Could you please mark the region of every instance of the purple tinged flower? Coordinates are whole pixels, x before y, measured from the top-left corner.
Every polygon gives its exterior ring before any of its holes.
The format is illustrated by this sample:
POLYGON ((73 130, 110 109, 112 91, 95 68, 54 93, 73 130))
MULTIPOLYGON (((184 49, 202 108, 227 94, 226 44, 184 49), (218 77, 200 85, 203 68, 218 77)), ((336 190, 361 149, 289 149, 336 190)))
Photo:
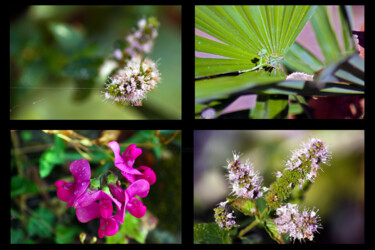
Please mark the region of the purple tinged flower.
POLYGON ((309 211, 305 209, 302 213, 299 212, 297 204, 287 203, 276 210, 276 214, 279 217, 274 220, 276 228, 280 234, 289 234, 289 236, 294 242, 296 238, 301 241, 306 239, 313 240, 314 234, 321 226, 320 222, 320 218, 314 210, 309 211))
POLYGON ((228 161, 228 165, 226 166, 228 170, 228 174, 227 176, 232 186, 232 192, 238 197, 249 199, 256 199, 262 196, 264 191, 267 191, 262 187, 263 177, 259 176, 259 172, 254 170, 254 168, 250 162, 242 163, 238 160, 240 155, 233 151, 233 155, 234 159, 233 161, 228 161))
POLYGON ((227 204, 227 200, 226 202, 221 202, 217 208, 214 208, 215 216, 214 214, 215 220, 215 222, 222 228, 226 230, 229 230, 236 226, 238 226, 237 225, 234 219, 236 218, 233 213, 235 212, 233 211, 230 213, 228 213, 226 205, 227 204))
POLYGON ((123 224, 126 211, 127 209, 131 215, 138 218, 142 217, 145 213, 147 209, 139 199, 135 198, 136 195, 144 199, 148 194, 150 187, 150 185, 148 181, 142 179, 136 181, 130 185, 127 189, 123 190, 119 184, 113 185, 114 184, 109 185, 110 191, 118 201, 122 203, 121 209, 116 216, 116 220, 123 224))
POLYGON ((321 140, 313 138, 308 142, 303 144, 302 148, 298 150, 293 152, 291 159, 287 161, 286 165, 288 170, 292 170, 296 169, 299 171, 304 171, 308 170, 306 177, 310 182, 314 182, 314 181, 317 176, 317 171, 322 168, 320 166, 321 163, 328 164, 328 160, 330 159, 330 153, 321 140))

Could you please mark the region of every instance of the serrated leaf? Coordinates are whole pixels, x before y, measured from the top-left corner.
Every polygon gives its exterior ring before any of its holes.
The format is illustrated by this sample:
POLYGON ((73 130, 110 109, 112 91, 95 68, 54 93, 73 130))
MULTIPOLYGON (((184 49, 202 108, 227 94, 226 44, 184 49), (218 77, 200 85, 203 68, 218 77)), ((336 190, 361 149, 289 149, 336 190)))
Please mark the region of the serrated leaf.
POLYGON ((231 206, 244 214, 249 216, 253 215, 253 211, 255 210, 255 205, 252 200, 241 198, 231 199, 227 198, 227 202, 228 200, 230 205, 231 206))
POLYGON ((284 243, 282 237, 277 230, 275 225, 273 221, 265 221, 264 224, 263 223, 265 229, 272 239, 279 243, 279 244, 284 243))
POLYGON ((223 229, 215 223, 200 223, 202 224, 198 224, 194 225, 194 241, 199 243, 212 244, 229 244, 231 243, 231 239, 229 235, 229 231, 223 229))

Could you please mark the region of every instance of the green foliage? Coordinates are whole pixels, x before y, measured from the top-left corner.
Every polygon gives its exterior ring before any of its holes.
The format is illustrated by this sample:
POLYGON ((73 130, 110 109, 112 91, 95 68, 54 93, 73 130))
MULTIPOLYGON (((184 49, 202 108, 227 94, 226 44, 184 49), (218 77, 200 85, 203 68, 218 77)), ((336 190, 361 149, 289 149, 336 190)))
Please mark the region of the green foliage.
POLYGON ((24 177, 18 176, 12 176, 11 179, 11 198, 15 197, 16 196, 28 194, 34 194, 38 193, 38 189, 37 185, 28 179, 24 177))
POLYGON ((180 6, 164 6, 160 5, 138 6, 36 6, 28 6, 24 14, 11 19, 10 30, 10 77, 11 93, 10 97, 11 119, 91 119, 181 119, 181 43, 180 20, 181 10, 180 6), (159 69, 162 74, 162 82, 153 95, 149 97, 143 107, 134 108, 130 107, 118 106, 103 102, 100 89, 104 89, 104 85, 106 70, 111 71, 110 59, 114 50, 113 42, 117 40, 122 41, 116 43, 115 48, 124 48, 126 43, 125 36, 131 32, 141 17, 156 16, 147 20, 154 25, 160 24, 158 41, 149 57, 156 62, 160 58, 159 69), (81 104, 78 109, 77 102, 81 104))
POLYGON ((200 223, 202 224, 198 224, 194 225, 194 239, 195 243, 214 244, 230 244, 231 240, 229 231, 225 230, 220 227, 215 223, 200 223))
POLYGON ((227 198, 227 199, 229 202, 230 206, 231 206, 241 212, 245 215, 250 216, 254 215, 254 211, 256 208, 256 206, 252 200, 241 198, 233 199, 227 198))
POLYGON ((81 230, 81 228, 77 226, 73 225, 71 225, 67 226, 60 223, 57 223, 55 230, 55 243, 60 244, 68 244, 72 242, 73 242, 74 238, 78 235, 81 230))
POLYGON ((285 73, 275 74, 281 78, 271 78, 273 74, 244 74, 237 76, 219 77, 195 81, 195 88, 196 106, 201 105, 196 110, 196 118, 200 118, 199 114, 209 102, 216 101, 222 103, 216 107, 216 117, 220 117, 220 110, 228 101, 245 94, 258 94, 257 104, 249 108, 249 119, 280 119, 287 118, 289 114, 300 114, 304 112, 303 104, 292 101, 291 95, 309 96, 337 96, 359 94, 364 94, 364 68, 361 73, 359 69, 365 60, 356 60, 352 62, 350 67, 345 67, 341 62, 349 61, 355 52, 354 42, 351 33, 351 13, 350 6, 338 6, 336 16, 328 10, 327 6, 196 6, 196 28, 219 40, 220 42, 196 35, 195 44, 196 51, 220 56, 224 58, 195 58, 195 77, 209 76, 232 72, 246 72, 257 67, 257 62, 262 62, 264 52, 268 52, 265 58, 286 58, 281 63, 286 67, 285 71, 297 71, 315 75, 314 82, 302 81, 285 81, 285 73), (321 61, 312 53, 298 43, 294 43, 297 36, 310 17, 313 29, 325 61, 321 61), (339 18, 341 29, 337 31, 333 29, 332 18, 339 18), (265 95, 285 95, 285 97, 271 100, 261 97, 265 95), (339 44, 337 35, 340 31, 344 45, 342 49, 339 44), (318 72, 326 66, 325 72, 318 72), (260 78, 269 78, 265 82, 260 78))
POLYGON ((44 238, 48 238, 52 236, 53 234, 53 224, 55 217, 53 213, 48 209, 43 207, 41 207, 32 212, 27 224, 26 229, 27 232, 29 236, 38 236, 44 238))
MULTIPOLYGON (((149 143, 157 145, 160 144, 160 138, 155 136, 155 130, 142 130, 140 131, 139 131, 130 138, 128 139, 128 143, 149 143)), ((161 146, 155 146, 151 148, 153 149, 153 150, 157 159, 160 159, 161 153, 161 146)))
POLYGON ((55 140, 54 142, 54 146, 44 152, 40 158, 39 163, 39 172, 41 177, 43 178, 48 176, 54 167, 55 165, 63 163, 65 159, 64 156, 64 152, 66 147, 65 143, 62 139, 57 136, 54 136, 55 140))

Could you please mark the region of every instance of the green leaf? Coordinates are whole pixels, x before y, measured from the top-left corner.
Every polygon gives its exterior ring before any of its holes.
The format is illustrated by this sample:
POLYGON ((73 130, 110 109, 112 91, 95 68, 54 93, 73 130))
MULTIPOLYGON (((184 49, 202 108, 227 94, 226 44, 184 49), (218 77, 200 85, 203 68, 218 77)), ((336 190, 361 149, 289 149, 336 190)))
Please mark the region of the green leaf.
POLYGON ((54 22, 48 25, 48 28, 56 41, 58 45, 61 49, 67 53, 71 53, 79 51, 83 46, 84 37, 82 33, 82 32, 79 31, 66 24, 54 22))
POLYGON ((50 210, 46 208, 40 207, 32 213, 28 221, 26 228, 27 231, 29 236, 38 236, 42 238, 47 238, 51 237, 53 233, 53 229, 54 215, 50 210))
POLYGON ((282 237, 277 230, 275 225, 274 222, 275 221, 264 221, 264 223, 263 224, 265 229, 271 238, 280 244, 284 242, 283 241, 282 237))
POLYGON ((257 98, 257 102, 255 108, 250 110, 250 118, 255 119, 283 119, 287 117, 288 113, 288 96, 286 95, 258 95, 257 98))
POLYGON ((341 52, 337 37, 335 33, 329 20, 329 16, 327 6, 319 6, 311 19, 311 24, 314 30, 315 35, 326 63, 330 63, 337 58, 341 56, 341 52))
POLYGON ((227 198, 227 199, 229 202, 230 206, 231 206, 244 214, 244 215, 251 216, 255 213, 252 212, 252 209, 254 212, 255 206, 255 205, 252 200, 248 199, 240 198, 233 199, 227 198))
POLYGON ((324 65, 320 60, 309 51, 297 42, 295 42, 288 51, 285 57, 285 60, 281 63, 293 71, 304 72, 308 74, 313 74, 321 69, 324 65))
POLYGON ((229 233, 230 232, 223 229, 215 223, 200 223, 202 224, 198 224, 194 225, 194 241, 198 243, 211 244, 231 244, 231 239, 229 233))
POLYGON ((38 193, 38 189, 37 185, 28 179, 24 177, 16 176, 12 176, 11 179, 11 198, 12 198, 19 195, 28 194, 36 194, 38 193))
POLYGON ((205 76, 228 72, 233 69, 240 70, 245 70, 256 66, 252 61, 255 58, 260 58, 257 54, 262 48, 267 50, 266 56, 272 55, 283 56, 288 49, 293 43, 313 13, 316 7, 306 6, 272 6, 268 5, 260 6, 253 5, 249 6, 196 6, 195 27, 200 30, 221 41, 222 43, 196 35, 195 38, 196 51, 207 53, 235 60, 233 62, 227 61, 233 67, 221 67, 222 62, 226 59, 216 60, 203 60, 204 65, 202 65, 202 61, 198 60, 196 66, 196 76, 205 76))
POLYGON ((20 244, 24 243, 24 234, 22 230, 20 229, 15 229, 11 228, 11 244, 20 244))
POLYGON ((52 170, 54 166, 58 164, 62 164, 64 161, 64 153, 66 146, 64 142, 60 137, 56 136, 54 136, 55 143, 54 146, 44 152, 43 153, 39 161, 39 172, 41 177, 44 178, 48 176, 52 170))
POLYGON ((224 96, 245 90, 249 91, 260 86, 264 86, 268 84, 277 82, 285 79, 285 75, 281 72, 277 70, 277 76, 274 76, 271 72, 271 77, 269 72, 260 71, 258 72, 252 71, 240 75, 235 77, 222 77, 211 79, 196 81, 195 86, 195 92, 196 102, 199 103, 204 102, 208 100, 216 98, 220 98, 224 96), (266 75, 269 77, 264 77, 266 75))
POLYGON ((75 78, 78 80, 84 80, 91 79, 97 76, 99 67, 102 64, 103 60, 102 58, 94 58, 84 57, 71 62, 63 68, 62 73, 62 74, 66 76, 75 78))
POLYGON ((81 229, 79 228, 81 227, 71 225, 69 226, 62 225, 61 223, 58 223, 55 229, 55 243, 60 244, 66 244, 73 243, 74 238, 78 235, 81 229))

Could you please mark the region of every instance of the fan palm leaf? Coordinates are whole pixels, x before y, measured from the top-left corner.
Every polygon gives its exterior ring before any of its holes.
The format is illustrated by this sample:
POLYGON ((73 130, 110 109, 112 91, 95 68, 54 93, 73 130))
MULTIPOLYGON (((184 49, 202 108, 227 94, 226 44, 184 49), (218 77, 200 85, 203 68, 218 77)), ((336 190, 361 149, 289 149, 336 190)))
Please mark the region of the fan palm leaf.
POLYGON ((195 27, 205 33, 220 41, 216 41, 196 35, 195 48, 197 52, 202 52, 214 55, 221 58, 196 58, 195 73, 196 77, 208 76, 230 72, 248 70, 256 66, 258 62, 262 59, 258 54, 263 48, 267 51, 265 58, 272 56, 277 57, 283 56, 296 39, 298 35, 312 15, 316 7, 308 6, 257 6, 196 6, 195 27))

